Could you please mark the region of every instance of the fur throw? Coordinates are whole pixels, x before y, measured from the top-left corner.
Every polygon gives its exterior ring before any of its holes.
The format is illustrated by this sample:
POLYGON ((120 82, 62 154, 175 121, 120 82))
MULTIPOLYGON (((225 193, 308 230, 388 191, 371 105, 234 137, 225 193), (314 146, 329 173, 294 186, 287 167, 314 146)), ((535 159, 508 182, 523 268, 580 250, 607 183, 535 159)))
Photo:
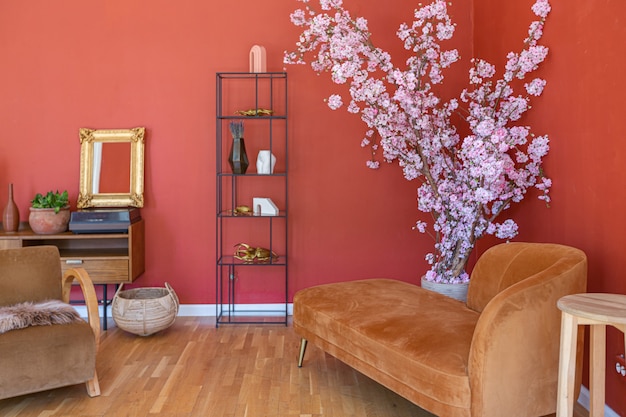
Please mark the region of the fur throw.
POLYGON ((59 300, 50 300, 38 303, 27 302, 9 306, 0 306, 0 334, 12 330, 25 328, 29 326, 37 326, 57 324, 68 324, 82 320, 76 310, 71 306, 59 300))

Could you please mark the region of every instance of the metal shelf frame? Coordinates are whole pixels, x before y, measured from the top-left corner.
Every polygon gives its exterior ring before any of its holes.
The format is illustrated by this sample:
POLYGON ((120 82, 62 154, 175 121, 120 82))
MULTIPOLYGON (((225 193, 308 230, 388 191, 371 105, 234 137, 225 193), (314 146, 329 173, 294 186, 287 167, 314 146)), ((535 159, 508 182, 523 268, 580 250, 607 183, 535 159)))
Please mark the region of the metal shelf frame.
MULTIPOLYGON (((288 290, 289 286, 288 265, 288 200, 289 145, 288 136, 288 89, 286 72, 247 73, 243 72, 217 72, 216 77, 216 244, 216 327, 227 324, 275 324, 288 325, 288 290), (232 121, 250 122, 261 126, 267 133, 266 142, 269 150, 279 149, 283 155, 280 162, 281 170, 272 174, 259 174, 255 173, 233 174, 227 161, 231 136, 227 125, 232 121), (271 308, 260 310, 247 309, 245 304, 237 305, 241 295, 236 280, 252 278, 248 276, 239 277, 239 273, 251 267, 273 268, 271 272, 273 284, 281 289, 281 300, 271 304, 271 308), (268 250, 278 253, 278 260, 271 259, 265 262, 245 262, 233 257, 233 247, 225 242, 232 237, 231 222, 242 222, 245 227, 262 231, 267 228, 268 250), (281 195, 280 210, 278 216, 256 215, 236 215, 233 210, 240 205, 248 205, 241 201, 244 188, 249 189, 251 181, 263 191, 263 186, 271 182, 281 195), (236 114, 232 103, 242 106, 251 105, 253 109, 268 108, 274 112, 270 115, 252 116, 236 114), (242 96, 251 95, 249 88, 253 89, 254 102, 240 102, 239 91, 242 96), (282 280, 284 280, 284 298, 282 294, 282 280), (281 248, 280 253, 276 251, 277 246, 281 248)), ((255 138, 246 138, 247 142, 255 143, 255 138)), ((252 170, 254 163, 248 154, 252 170)))

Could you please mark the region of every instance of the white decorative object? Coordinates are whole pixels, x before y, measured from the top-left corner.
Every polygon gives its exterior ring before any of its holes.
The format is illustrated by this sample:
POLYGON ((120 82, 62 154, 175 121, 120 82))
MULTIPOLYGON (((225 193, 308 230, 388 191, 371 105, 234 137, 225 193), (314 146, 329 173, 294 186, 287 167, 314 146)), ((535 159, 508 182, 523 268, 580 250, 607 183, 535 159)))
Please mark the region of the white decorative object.
POLYGON ((276 161, 276 157, 268 150, 261 150, 258 154, 256 165, 258 174, 273 174, 276 161))
POLYGON ((272 216, 276 216, 279 214, 279 210, 272 200, 270 198, 256 197, 253 200, 253 206, 254 214, 263 216, 267 215, 272 216))
POLYGON ((266 51, 264 47, 259 45, 255 45, 251 48, 249 56, 250 66, 249 72, 253 73, 266 72, 266 51))

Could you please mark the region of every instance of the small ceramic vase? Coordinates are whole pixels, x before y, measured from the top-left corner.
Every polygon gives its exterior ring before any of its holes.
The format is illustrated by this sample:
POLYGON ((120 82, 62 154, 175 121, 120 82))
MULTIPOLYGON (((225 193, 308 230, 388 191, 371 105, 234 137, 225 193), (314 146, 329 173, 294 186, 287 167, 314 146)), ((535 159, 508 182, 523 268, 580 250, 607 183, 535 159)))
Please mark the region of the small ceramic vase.
POLYGON ((14 232, 18 231, 20 218, 19 215, 19 210, 14 200, 13 195, 13 184, 9 184, 8 193, 8 202, 3 212, 2 223, 3 228, 5 232, 14 232))

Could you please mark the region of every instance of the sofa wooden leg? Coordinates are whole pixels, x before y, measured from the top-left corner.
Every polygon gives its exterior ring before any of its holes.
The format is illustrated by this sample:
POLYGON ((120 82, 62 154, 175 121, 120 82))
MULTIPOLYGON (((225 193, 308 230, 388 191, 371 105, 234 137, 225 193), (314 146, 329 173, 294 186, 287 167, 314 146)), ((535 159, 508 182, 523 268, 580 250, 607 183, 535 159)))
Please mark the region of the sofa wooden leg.
POLYGON ((302 367, 304 357, 308 341, 304 338, 302 338, 300 347, 298 363, 298 367, 302 367))
POLYGON ((100 390, 98 378, 96 373, 94 373, 94 378, 86 382, 86 386, 88 395, 92 397, 100 396, 101 392, 100 390))

